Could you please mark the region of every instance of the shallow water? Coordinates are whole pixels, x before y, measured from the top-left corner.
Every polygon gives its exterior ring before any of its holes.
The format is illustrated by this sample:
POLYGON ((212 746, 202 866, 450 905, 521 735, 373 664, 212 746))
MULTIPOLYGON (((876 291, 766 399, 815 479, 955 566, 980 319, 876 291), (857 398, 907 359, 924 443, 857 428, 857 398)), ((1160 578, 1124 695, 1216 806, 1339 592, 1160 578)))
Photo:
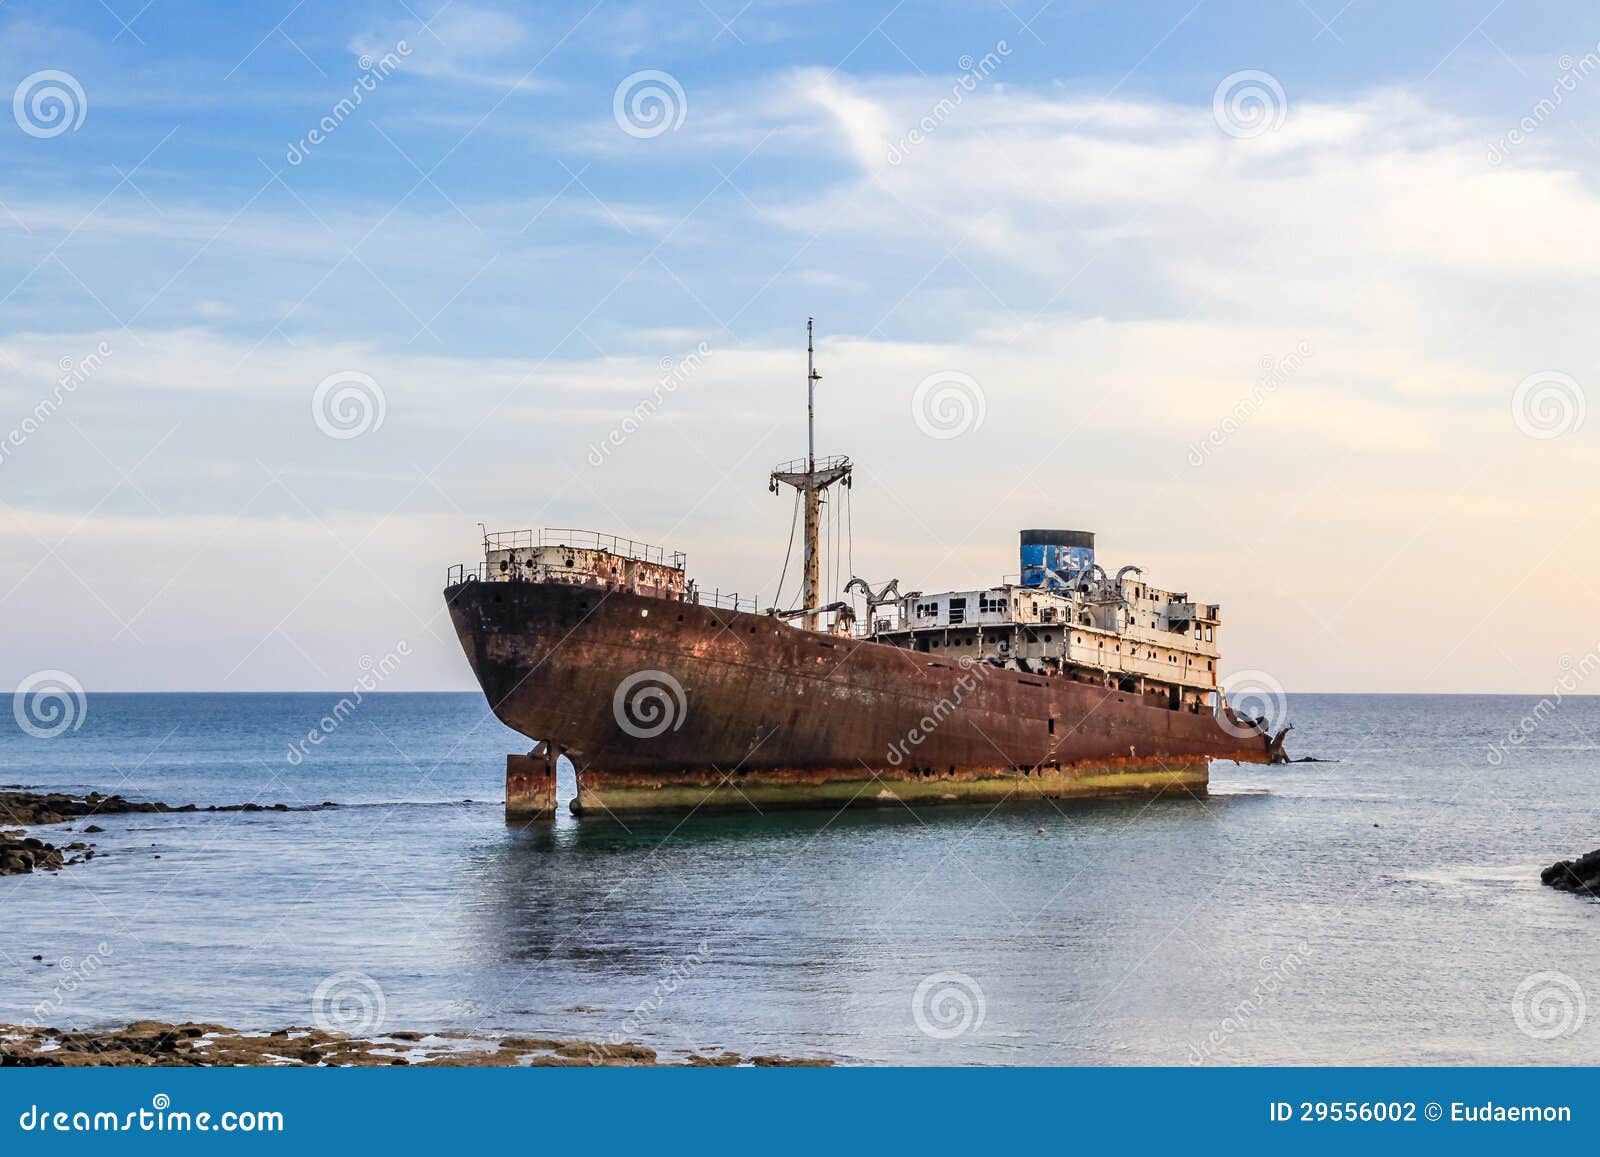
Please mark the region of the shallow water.
POLYGON ((491 719, 479 695, 372 695, 324 744, 292 766, 289 745, 332 707, 337 695, 94 695, 78 730, 39 740, 8 724, 0 734, 0 782, 198 803, 339 803, 333 811, 103 816, 95 860, 58 873, 0 879, 0 1019, 81 1027, 147 1017, 269 1028, 346 1014, 362 1028, 452 1029, 642 1041, 658 1048, 829 1056, 852 1063, 1591 1063, 1600 1057, 1600 904, 1539 887, 1540 867, 1600 845, 1600 699, 1569 698, 1497 767, 1485 755, 1537 701, 1518 697, 1297 696, 1290 750, 1342 760, 1277 768, 1216 765, 1209 797, 865 812, 576 822, 516 831, 501 819, 503 756, 528 744, 491 719))

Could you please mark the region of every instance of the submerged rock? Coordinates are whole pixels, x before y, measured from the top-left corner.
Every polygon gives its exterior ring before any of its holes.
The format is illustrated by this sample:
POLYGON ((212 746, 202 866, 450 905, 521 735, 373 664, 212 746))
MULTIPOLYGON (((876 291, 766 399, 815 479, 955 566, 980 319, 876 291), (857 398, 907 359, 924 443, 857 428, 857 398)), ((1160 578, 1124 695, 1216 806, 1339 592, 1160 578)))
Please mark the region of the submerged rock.
MULTIPOLYGON (((546 1066, 648 1066, 661 1064, 654 1050, 641 1044, 476 1035, 468 1039, 449 1033, 390 1032, 362 1038, 317 1028, 288 1028, 248 1034, 213 1023, 138 1021, 124 1027, 91 1031, 0 1025, 0 1067, 45 1066, 378 1066, 412 1065, 493 1067, 546 1066)), ((753 1064, 829 1064, 831 1061, 759 1056, 753 1064)), ((692 1057, 690 1064, 739 1064, 738 1053, 716 1058, 692 1057)))
MULTIPOLYGON (((311 811, 335 807, 334 803, 295 807, 284 803, 264 804, 249 802, 238 804, 201 806, 191 803, 176 806, 163 802, 130 800, 122 796, 92 792, 85 796, 54 792, 40 793, 0 789, 0 812, 11 822, 26 826, 57 824, 84 817, 139 813, 264 812, 311 811)), ((91 825, 83 829, 87 832, 100 832, 99 826, 91 825)))
MULTIPOLYGON (((286 812, 320 810, 337 806, 330 802, 308 807, 292 807, 284 803, 266 804, 249 803, 200 807, 193 803, 175 806, 162 802, 128 800, 121 796, 91 792, 86 797, 56 792, 41 793, 0 788, 0 813, 10 822, 28 826, 59 825, 78 818, 107 815, 145 813, 286 812)), ((94 858, 91 846, 81 841, 69 844, 65 851, 81 853, 68 859, 62 849, 17 831, 0 830, 0 876, 31 873, 37 870, 53 871, 94 858)), ((82 829, 85 834, 103 833, 103 827, 90 823, 82 829)))
POLYGON ((1560 861, 1544 869, 1541 874, 1542 884, 1564 891, 1585 894, 1600 897, 1600 848, 1576 859, 1560 861))

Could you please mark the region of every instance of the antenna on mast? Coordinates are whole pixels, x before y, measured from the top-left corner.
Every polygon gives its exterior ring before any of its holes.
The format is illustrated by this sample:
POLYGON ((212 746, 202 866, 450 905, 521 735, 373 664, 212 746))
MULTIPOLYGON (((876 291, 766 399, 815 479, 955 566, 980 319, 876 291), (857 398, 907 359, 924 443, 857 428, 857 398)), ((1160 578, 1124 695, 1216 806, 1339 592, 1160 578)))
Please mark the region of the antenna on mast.
POLYGON ((813 319, 808 317, 807 330, 808 339, 807 346, 808 360, 807 383, 808 433, 808 468, 814 470, 815 466, 814 409, 814 398, 815 384, 821 377, 814 364, 813 319))
POLYGON ((821 613, 820 576, 820 512, 823 490, 840 481, 848 488, 851 484, 852 464, 847 456, 833 456, 817 461, 815 447, 815 387, 822 375, 815 369, 813 327, 815 319, 807 318, 807 411, 808 445, 806 459, 781 464, 772 471, 768 487, 776 492, 779 483, 795 488, 805 499, 802 611, 805 629, 817 630, 821 613))

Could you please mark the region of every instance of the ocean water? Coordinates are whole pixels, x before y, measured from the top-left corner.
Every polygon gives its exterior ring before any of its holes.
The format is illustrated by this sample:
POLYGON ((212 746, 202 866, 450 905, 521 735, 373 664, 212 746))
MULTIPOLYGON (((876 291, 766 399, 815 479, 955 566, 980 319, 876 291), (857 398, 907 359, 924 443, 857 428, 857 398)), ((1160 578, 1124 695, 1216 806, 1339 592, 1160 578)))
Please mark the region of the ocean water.
POLYGON ((643 1041, 666 1053, 714 1050, 830 1057, 846 1063, 976 1064, 1591 1063, 1600 1058, 1600 903, 1539 887, 1540 867, 1600 845, 1600 700, 1569 697, 1513 744, 1506 738, 1539 701, 1522 697, 1296 696, 1291 752, 1339 760, 1274 768, 1216 764, 1208 797, 887 811, 557 823, 521 831, 502 818, 503 756, 528 744, 492 719, 479 695, 373 695, 323 744, 293 763, 290 745, 330 709, 338 695, 91 694, 77 729, 40 740, 7 721, 0 731, 0 783, 198 803, 338 803, 330 811, 103 816, 95 860, 57 873, 0 879, 0 1021, 87 1027, 157 1017, 266 1029, 347 1016, 361 1029, 439 1029, 643 1041))

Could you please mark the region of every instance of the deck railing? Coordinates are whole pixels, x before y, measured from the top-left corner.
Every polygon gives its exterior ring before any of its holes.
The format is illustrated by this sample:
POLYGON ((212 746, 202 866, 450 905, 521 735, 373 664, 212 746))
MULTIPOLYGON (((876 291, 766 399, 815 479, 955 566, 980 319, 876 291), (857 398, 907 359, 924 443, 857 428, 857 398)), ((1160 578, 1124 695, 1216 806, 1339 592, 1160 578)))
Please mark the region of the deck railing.
POLYGON ((736 593, 725 594, 717 590, 706 592, 696 590, 686 594, 683 601, 698 605, 750 613, 759 613, 759 600, 754 598, 742 598, 736 593))
POLYGON ((681 552, 667 552, 665 548, 614 535, 578 529, 551 528, 539 531, 539 543, 541 547, 568 546, 580 549, 595 549, 642 561, 684 569, 686 555, 681 552))
MULTIPOLYGON (((772 474, 803 474, 807 472, 809 463, 807 458, 798 458, 777 465, 771 470, 772 474)), ((819 472, 845 466, 850 464, 849 456, 836 455, 815 459, 815 467, 819 472)))
POLYGON ((600 550, 633 559, 683 569, 687 558, 682 552, 667 552, 665 548, 619 536, 572 528, 548 528, 486 533, 484 537, 485 550, 531 550, 536 544, 541 547, 570 547, 576 549, 600 550))
MULTIPOLYGON (((583 575, 587 572, 567 571, 562 568, 540 568, 532 574, 519 570, 502 572, 484 562, 451 565, 447 570, 447 586, 453 587, 465 582, 478 581, 514 582, 531 581, 537 578, 553 578, 563 582, 573 581, 569 576, 583 575)), ((759 599, 750 597, 742 597, 736 592, 725 593, 717 589, 710 592, 691 590, 680 596, 663 594, 656 597, 719 609, 751 613, 760 613, 759 599)), ((593 576, 590 585, 606 587, 612 585, 600 576, 593 576)))

